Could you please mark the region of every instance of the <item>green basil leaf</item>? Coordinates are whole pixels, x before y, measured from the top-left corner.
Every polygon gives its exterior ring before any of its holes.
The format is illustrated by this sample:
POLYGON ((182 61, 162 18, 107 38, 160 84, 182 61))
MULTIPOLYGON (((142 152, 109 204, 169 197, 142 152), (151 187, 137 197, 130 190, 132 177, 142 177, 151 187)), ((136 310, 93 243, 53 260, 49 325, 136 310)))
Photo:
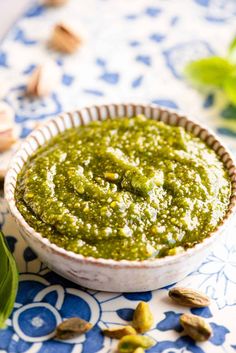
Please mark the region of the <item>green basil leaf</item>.
POLYGON ((229 47, 228 52, 228 58, 231 63, 236 64, 236 36, 232 41, 229 47))
POLYGON ((236 75, 232 75, 226 79, 224 83, 224 87, 223 87, 225 92, 227 96, 231 103, 232 102, 235 106, 236 104, 236 75))
POLYGON ((18 272, 15 260, 8 247, 5 239, 2 233, 0 231, 0 291, 0 328, 5 328, 5 322, 10 315, 12 311, 14 305, 18 287, 18 272))
POLYGON ((184 72, 185 76, 193 83, 197 85, 202 85, 214 87, 222 87, 224 80, 230 75, 234 68, 232 64, 230 64, 226 59, 219 57, 215 56, 213 57, 205 58, 195 61, 191 62, 186 65, 184 72))

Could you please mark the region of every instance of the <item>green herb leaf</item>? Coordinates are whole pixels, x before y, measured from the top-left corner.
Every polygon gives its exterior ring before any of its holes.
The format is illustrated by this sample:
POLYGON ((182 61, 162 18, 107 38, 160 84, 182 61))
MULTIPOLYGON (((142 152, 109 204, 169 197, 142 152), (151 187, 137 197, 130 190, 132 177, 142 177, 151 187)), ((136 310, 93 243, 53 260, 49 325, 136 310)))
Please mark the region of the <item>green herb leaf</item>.
POLYGON ((229 47, 228 52, 228 58, 231 63, 236 64, 236 36, 232 41, 229 47))
POLYGON ((18 272, 15 260, 8 247, 5 239, 2 233, 0 231, 0 328, 5 328, 5 322, 10 315, 14 305, 18 287, 18 272))
POLYGON ((232 75, 225 80, 224 85, 224 90, 226 94, 230 101, 231 102, 235 105, 236 105, 236 75, 232 75))
POLYGON ((195 61, 191 62, 186 65, 184 72, 185 76, 191 81, 195 84, 200 85, 205 85, 213 87, 222 87, 225 80, 233 71, 234 67, 226 59, 219 57, 215 56, 213 57, 205 58, 195 61))

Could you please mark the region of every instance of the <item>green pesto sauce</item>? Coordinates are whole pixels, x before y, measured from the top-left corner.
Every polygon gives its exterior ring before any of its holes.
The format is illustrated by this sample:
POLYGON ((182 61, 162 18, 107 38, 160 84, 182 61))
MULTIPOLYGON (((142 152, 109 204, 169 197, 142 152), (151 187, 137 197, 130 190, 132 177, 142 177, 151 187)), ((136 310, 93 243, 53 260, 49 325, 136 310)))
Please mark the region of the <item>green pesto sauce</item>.
POLYGON ((212 232, 221 221, 228 207, 230 194, 230 182, 226 170, 214 151, 199 139, 186 132, 183 128, 170 126, 163 123, 148 119, 143 116, 132 118, 124 118, 91 123, 85 126, 70 129, 52 139, 37 151, 26 163, 18 178, 16 190, 17 207, 28 223, 52 242, 68 250, 87 256, 116 259, 139 260, 161 257, 178 253, 200 242, 212 232))

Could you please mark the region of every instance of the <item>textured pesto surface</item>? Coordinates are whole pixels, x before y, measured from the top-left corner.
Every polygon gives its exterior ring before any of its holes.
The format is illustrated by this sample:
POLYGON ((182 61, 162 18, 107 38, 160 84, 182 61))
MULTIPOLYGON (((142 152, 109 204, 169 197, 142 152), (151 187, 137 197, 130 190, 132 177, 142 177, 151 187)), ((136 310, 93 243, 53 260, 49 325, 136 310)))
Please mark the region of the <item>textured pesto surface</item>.
POLYGON ((170 126, 139 116, 131 119, 125 118, 91 123, 87 126, 71 129, 51 140, 29 159, 18 178, 16 191, 17 207, 28 223, 52 242, 63 248, 88 256, 118 259, 144 259, 178 253, 206 238, 216 227, 225 214, 229 202, 230 190, 230 182, 222 163, 218 159, 214 151, 210 149, 199 139, 185 132, 183 128, 170 126))

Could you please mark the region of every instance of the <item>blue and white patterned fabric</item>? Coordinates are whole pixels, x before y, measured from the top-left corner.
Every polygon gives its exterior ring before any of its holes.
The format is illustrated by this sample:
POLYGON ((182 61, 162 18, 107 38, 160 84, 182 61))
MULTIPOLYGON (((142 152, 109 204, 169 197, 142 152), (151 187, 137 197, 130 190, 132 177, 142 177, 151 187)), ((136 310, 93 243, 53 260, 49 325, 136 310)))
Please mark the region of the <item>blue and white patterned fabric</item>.
MULTIPOLYGON (((118 0, 71 0, 67 6, 57 9, 45 8, 36 1, 16 23, 5 38, 0 49, 0 96, 16 110, 15 121, 23 139, 37 123, 64 110, 71 110, 85 105, 121 101, 150 102, 177 109, 196 117, 219 133, 234 151, 236 147, 236 108, 230 106, 221 94, 212 92, 200 94, 186 84, 182 77, 182 68, 187 61, 212 54, 224 55, 230 41, 235 34, 236 0, 165 0, 118 0), (49 97, 42 99, 29 99, 24 96, 24 88, 29 76, 37 64, 50 59, 54 60, 60 72, 61 81, 57 88, 49 97), (47 48, 47 41, 54 23, 61 20, 71 22, 85 31, 85 43, 77 54, 69 56, 58 54, 47 48)), ((126 294, 102 293, 82 288, 49 271, 36 257, 18 234, 17 228, 7 210, 5 201, 0 196, 0 225, 16 258, 21 273, 19 290, 13 312, 7 323, 7 328, 0 331, 0 353, 52 353, 56 352, 91 353, 99 352, 104 353, 115 351, 116 342, 102 336, 101 329, 114 325, 121 325, 132 319, 133 311, 139 300, 148 301, 155 316, 155 326, 148 334, 156 340, 156 344, 149 352, 162 353, 228 353, 236 351, 236 241, 235 236, 236 220, 232 221, 225 235, 196 271, 178 284, 200 289, 213 299, 210 308, 191 310, 177 306, 167 300, 167 288, 151 292, 126 294), (178 322, 179 314, 190 311, 203 317, 210 323, 214 333, 209 342, 197 344, 184 334, 178 322), (63 319, 78 315, 95 325, 90 332, 74 340, 63 342, 52 338, 55 327, 63 319)), ((0 155, 0 170, 6 167, 10 152, 0 155)))

